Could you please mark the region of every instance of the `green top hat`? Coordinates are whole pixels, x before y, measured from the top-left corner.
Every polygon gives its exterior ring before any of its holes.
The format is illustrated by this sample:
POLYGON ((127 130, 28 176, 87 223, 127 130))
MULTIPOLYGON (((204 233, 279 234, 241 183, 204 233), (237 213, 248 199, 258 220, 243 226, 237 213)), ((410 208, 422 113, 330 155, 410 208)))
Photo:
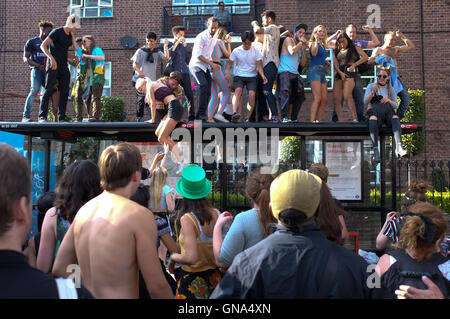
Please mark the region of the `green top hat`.
POLYGON ((206 178, 206 174, 203 168, 199 166, 194 164, 190 164, 185 167, 182 172, 182 176, 178 180, 176 184, 176 189, 179 194, 184 197, 190 199, 200 199, 205 197, 209 195, 211 191, 211 186, 210 182, 206 178))

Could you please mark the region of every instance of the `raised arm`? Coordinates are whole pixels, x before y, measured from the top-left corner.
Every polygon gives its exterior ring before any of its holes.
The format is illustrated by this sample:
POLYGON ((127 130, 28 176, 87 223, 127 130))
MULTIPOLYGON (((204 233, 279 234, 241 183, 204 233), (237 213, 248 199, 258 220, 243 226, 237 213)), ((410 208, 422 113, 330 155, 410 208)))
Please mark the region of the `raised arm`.
POLYGON ((284 45, 285 45, 290 55, 294 55, 295 54, 302 49, 303 44, 299 41, 295 46, 292 38, 288 37, 289 38, 286 38, 283 44, 284 45))
POLYGON ((214 227, 213 234, 213 251, 215 259, 216 265, 221 268, 226 268, 224 264, 223 265, 219 258, 223 241, 223 236, 222 229, 225 224, 230 223, 234 220, 232 216, 226 216, 226 212, 225 212, 220 215, 219 216, 214 227))
POLYGON ((367 48, 372 48, 376 47, 380 45, 380 42, 378 38, 374 32, 372 28, 371 29, 368 25, 364 25, 362 29, 370 34, 371 38, 371 39, 368 43, 367 48))
POLYGON ((260 27, 258 22, 256 20, 251 22, 251 26, 253 27, 253 30, 255 34, 264 34, 264 28, 260 27))
POLYGON ((404 45, 400 46, 396 46, 396 53, 404 53, 409 51, 415 48, 415 46, 413 42, 404 36, 402 32, 398 31, 396 31, 396 35, 398 39, 399 37, 404 43, 404 45))
POLYGON ((319 44, 318 41, 315 41, 309 44, 309 46, 310 52, 312 56, 317 56, 318 52, 318 48, 319 44))
POLYGON ((327 38, 327 43, 328 43, 330 48, 335 48, 335 46, 336 40, 339 35, 343 33, 343 31, 341 30, 337 30, 335 33, 327 38))
POLYGON ((225 38, 225 40, 227 44, 227 46, 224 45, 223 42, 219 42, 219 44, 223 53, 223 55, 225 58, 229 58, 231 54, 231 43, 232 39, 230 35, 228 33, 225 38))
POLYGON ((168 47, 169 41, 167 38, 164 41, 164 57, 162 58, 164 61, 168 61, 170 59, 170 55, 168 47))
POLYGON ((376 48, 372 51, 372 55, 370 56, 368 60, 368 64, 372 65, 375 64, 375 61, 378 56, 379 54, 380 56, 381 48, 382 47, 378 47, 376 48))

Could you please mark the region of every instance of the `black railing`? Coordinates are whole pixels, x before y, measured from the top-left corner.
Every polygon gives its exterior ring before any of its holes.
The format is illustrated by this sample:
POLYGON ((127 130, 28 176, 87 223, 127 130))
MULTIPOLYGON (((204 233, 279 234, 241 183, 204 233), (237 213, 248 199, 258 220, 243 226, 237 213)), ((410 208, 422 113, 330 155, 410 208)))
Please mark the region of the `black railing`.
MULTIPOLYGON (((217 5, 175 5, 171 6, 165 6, 163 9, 163 35, 171 35, 171 28, 174 26, 181 25, 186 27, 186 35, 196 35, 206 29, 206 23, 208 18, 214 15, 214 13, 219 9, 217 5)), ((261 22, 260 14, 264 11, 264 5, 245 4, 233 5, 227 5, 226 10, 231 14, 231 24, 228 26, 229 32, 240 33, 251 28, 251 22, 254 20, 261 22)))
POLYGON ((429 191, 427 194, 427 201, 443 209, 448 213, 450 213, 450 193, 449 189, 450 173, 450 160, 442 160, 422 161, 405 159, 397 162, 397 209, 401 208, 400 204, 403 194, 407 191, 411 180, 427 181, 429 185, 429 191))

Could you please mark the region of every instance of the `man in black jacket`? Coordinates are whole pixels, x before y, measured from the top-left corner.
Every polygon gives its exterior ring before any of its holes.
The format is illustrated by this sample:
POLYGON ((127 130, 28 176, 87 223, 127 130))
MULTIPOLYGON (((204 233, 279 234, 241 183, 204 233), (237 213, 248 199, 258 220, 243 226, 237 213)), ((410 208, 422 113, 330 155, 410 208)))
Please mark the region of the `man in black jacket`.
MULTIPOLYGON (((319 202, 333 203, 333 200, 327 188, 316 175, 300 170, 290 170, 277 177, 271 184, 270 193, 272 211, 278 222, 276 231, 257 244, 237 255, 226 274, 213 292, 211 298, 267 299, 274 298, 368 298, 370 294, 367 282, 368 277, 367 264, 362 257, 343 247, 328 241, 324 233, 315 225, 314 218, 319 209, 319 202)), ((334 222, 338 223, 337 215, 334 222)))
POLYGON ((4 143, 0 143, 0 179, 3 184, 0 190, 0 299, 45 299, 70 298, 92 298, 91 294, 83 287, 76 289, 71 279, 60 279, 56 280, 29 265, 26 257, 22 252, 22 247, 28 237, 31 228, 32 222, 31 183, 30 167, 26 159, 12 147, 4 143))

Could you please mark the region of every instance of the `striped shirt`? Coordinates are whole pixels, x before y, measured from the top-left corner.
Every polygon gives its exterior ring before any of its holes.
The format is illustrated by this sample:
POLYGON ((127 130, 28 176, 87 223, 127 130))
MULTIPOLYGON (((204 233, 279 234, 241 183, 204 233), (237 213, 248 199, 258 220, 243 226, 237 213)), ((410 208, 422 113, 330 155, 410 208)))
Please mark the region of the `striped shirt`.
POLYGON ((399 217, 395 217, 387 223, 385 228, 383 231, 383 235, 389 238, 393 243, 397 243, 399 238, 400 231, 403 224, 403 219, 399 217))

